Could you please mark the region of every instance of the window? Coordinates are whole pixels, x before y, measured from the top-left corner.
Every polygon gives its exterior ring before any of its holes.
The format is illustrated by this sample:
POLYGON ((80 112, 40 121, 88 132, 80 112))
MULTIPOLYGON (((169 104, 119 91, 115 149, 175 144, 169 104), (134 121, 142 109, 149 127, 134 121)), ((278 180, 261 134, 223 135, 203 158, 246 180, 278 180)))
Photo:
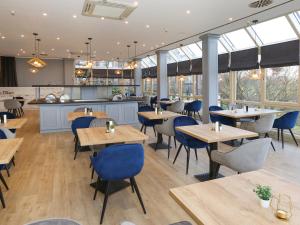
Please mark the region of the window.
POLYGON ((180 77, 180 79, 182 83, 182 96, 186 97, 190 97, 193 96, 193 76, 186 76, 184 77, 180 77))
POLYGON ((189 58, 192 59, 201 58, 202 56, 202 52, 200 48, 199 48, 197 44, 193 43, 195 44, 186 45, 188 46, 183 46, 182 49, 189 58))
POLYGON ((239 30, 224 34, 229 40, 232 47, 235 51, 238 50, 248 49, 251 48, 255 47, 255 44, 251 38, 245 30, 246 29, 241 29, 239 30))
POLYGON ((266 96, 267 100, 273 101, 286 102, 297 102, 298 100, 298 85, 299 67, 297 66, 289 66, 291 67, 286 67, 270 68, 266 69, 266 96))
POLYGON ((152 60, 148 57, 146 57, 142 59, 143 62, 147 65, 149 66, 147 67, 152 67, 157 65, 155 64, 154 64, 152 60))
POLYGON ((172 57, 172 54, 171 56, 169 52, 167 55, 167 64, 173 63, 177 61, 172 57))
POLYGON ((152 94, 155 95, 157 94, 157 80, 158 79, 154 78, 152 80, 152 94))
POLYGON ((230 97, 230 79, 229 72, 225 73, 220 73, 219 76, 219 82, 218 80, 219 88, 219 98, 222 99, 229 99, 230 97))
POLYGON ((289 19, 290 18, 297 29, 298 33, 300 33, 300 11, 292 13, 289 15, 289 19))
POLYGON ((178 61, 182 61, 189 60, 189 59, 185 54, 180 48, 175 49, 171 50, 170 49, 169 54, 171 54, 172 57, 178 61))
POLYGON ((146 78, 145 80, 144 78, 144 92, 148 93, 146 94, 151 94, 152 89, 151 85, 152 87, 152 83, 150 78, 146 78))
POLYGON ((169 82, 169 95, 173 97, 174 97, 178 96, 179 92, 178 87, 178 82, 177 77, 173 76, 175 77, 170 77, 168 78, 169 82))
POLYGON ((151 55, 153 56, 149 56, 150 60, 156 65, 157 65, 157 55, 151 55))
POLYGON ((218 54, 222 54, 227 53, 227 51, 221 43, 222 42, 218 41, 218 54))
POLYGON ((195 89, 195 93, 193 93, 197 96, 202 96, 202 80, 203 76, 201 75, 194 75, 195 89))
POLYGON ((249 70, 245 71, 238 71, 236 75, 237 80, 236 81, 236 98, 237 100, 250 101, 259 101, 260 99, 260 84, 259 80, 250 78, 253 73, 257 71, 255 70, 249 70))
MULTIPOLYGON (((255 25, 251 26, 257 34, 259 38, 265 46, 266 45, 281 42, 289 41, 290 40, 297 39, 297 35, 296 34, 289 23, 285 17, 281 17, 271 20, 255 25)), ((251 31, 251 28, 246 28, 250 31, 251 31)))

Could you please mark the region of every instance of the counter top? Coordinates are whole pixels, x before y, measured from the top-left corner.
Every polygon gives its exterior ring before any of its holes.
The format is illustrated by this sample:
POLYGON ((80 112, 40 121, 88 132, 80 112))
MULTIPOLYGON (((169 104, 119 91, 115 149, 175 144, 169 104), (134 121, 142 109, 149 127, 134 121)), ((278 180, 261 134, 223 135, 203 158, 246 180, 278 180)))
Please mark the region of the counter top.
POLYGON ((49 105, 62 104, 60 105, 67 104, 72 104, 89 103, 114 103, 131 102, 141 102, 144 100, 141 98, 129 98, 127 99, 126 99, 114 101, 110 99, 106 99, 84 100, 72 100, 65 102, 60 102, 58 99, 57 101, 53 103, 49 103, 44 100, 46 99, 31 100, 33 101, 28 102, 28 104, 35 105, 49 105))

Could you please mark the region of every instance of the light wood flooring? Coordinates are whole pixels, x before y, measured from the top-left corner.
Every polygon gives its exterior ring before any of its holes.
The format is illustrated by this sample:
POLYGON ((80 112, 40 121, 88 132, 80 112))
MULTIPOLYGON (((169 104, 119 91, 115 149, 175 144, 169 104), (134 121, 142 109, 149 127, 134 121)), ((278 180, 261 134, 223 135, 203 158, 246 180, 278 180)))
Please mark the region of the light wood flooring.
MULTIPOLYGON (((39 118, 38 111, 26 111, 25 116, 29 119, 27 124, 21 129, 17 131, 17 136, 25 139, 16 157, 16 166, 11 169, 11 177, 8 178, 5 171, 2 172, 10 188, 7 192, 3 187, 7 208, 0 207, 0 225, 21 225, 34 220, 57 217, 70 218, 78 221, 84 225, 95 225, 99 224, 101 210, 103 198, 102 194, 98 194, 97 199, 93 202, 93 189, 89 186, 91 171, 89 167, 89 152, 79 153, 75 162, 73 159, 74 153, 73 149, 74 145, 72 132, 45 134, 39 134, 39 118)), ((147 211, 144 216, 136 195, 132 193, 130 187, 110 196, 103 225, 118 225, 125 221, 130 221, 138 225, 166 225, 183 220, 193 221, 175 202, 167 192, 171 188, 198 182, 192 175, 208 171, 208 159, 206 151, 198 151, 199 160, 197 162, 193 153, 191 156, 189 175, 185 175, 185 163, 186 155, 183 150, 175 165, 171 164, 175 154, 175 148, 172 149, 170 160, 167 159, 167 150, 154 151, 145 143, 145 165, 142 172, 136 177, 147 211)), ((266 164, 265 169, 286 177, 300 184, 300 148, 296 147, 294 143, 286 144, 284 151, 278 142, 274 140, 277 152, 271 150, 266 164)), ((221 172, 225 175, 231 175, 235 172, 221 167, 221 172)), ((149 128, 148 133, 151 137, 148 142, 155 142, 153 131, 149 128)))

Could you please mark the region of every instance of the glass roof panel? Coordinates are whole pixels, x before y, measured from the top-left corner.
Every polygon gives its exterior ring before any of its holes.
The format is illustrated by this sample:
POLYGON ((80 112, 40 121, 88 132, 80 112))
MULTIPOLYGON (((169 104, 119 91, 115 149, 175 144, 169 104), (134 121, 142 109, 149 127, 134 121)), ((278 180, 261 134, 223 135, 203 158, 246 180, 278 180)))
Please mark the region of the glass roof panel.
POLYGON ((300 11, 299 11, 289 14, 289 18, 290 18, 297 29, 298 33, 300 33, 300 11))
POLYGON ((147 67, 151 67, 156 65, 147 57, 143 58, 142 61, 147 65, 149 66, 147 67))
POLYGON ((222 54, 227 53, 227 51, 221 43, 222 42, 218 41, 218 54, 222 54))
POLYGON ((245 30, 246 29, 241 29, 228 33, 224 34, 230 41, 232 44, 232 46, 235 51, 237 50, 241 50, 246 49, 253 48, 256 46, 254 42, 245 30))
POLYGON ((187 54, 190 59, 192 59, 201 58, 202 56, 202 52, 200 48, 199 48, 197 44, 194 43, 186 46, 184 46, 182 47, 183 51, 187 54))
POLYGON ((157 55, 155 54, 156 55, 149 56, 149 57, 153 63, 155 63, 156 66, 157 64, 157 55))
POLYGON ((274 19, 258 24, 252 26, 252 27, 262 41, 264 45, 272 44, 274 43, 283 42, 295 39, 297 39, 297 35, 296 34, 289 23, 285 17, 281 17, 274 19))
POLYGON ((174 58, 171 56, 169 52, 168 51, 167 58, 167 64, 176 62, 174 58))
POLYGON ((182 61, 189 60, 189 59, 180 48, 175 48, 177 49, 170 50, 169 53, 178 61, 182 61))
POLYGON ((142 68, 148 68, 148 65, 146 64, 145 63, 143 60, 141 62, 142 68))

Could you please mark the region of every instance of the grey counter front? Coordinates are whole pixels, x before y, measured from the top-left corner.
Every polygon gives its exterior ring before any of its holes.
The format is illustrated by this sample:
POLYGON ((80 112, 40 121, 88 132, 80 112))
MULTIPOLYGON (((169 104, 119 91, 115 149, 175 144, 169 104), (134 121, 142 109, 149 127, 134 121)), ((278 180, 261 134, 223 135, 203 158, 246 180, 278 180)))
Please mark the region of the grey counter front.
POLYGON ((46 103, 41 100, 36 101, 34 100, 28 104, 35 104, 39 105, 40 111, 40 132, 43 133, 69 131, 71 130, 71 122, 67 121, 67 116, 69 112, 73 112, 75 108, 82 107, 87 107, 92 108, 94 112, 99 111, 105 112, 119 124, 134 124, 138 123, 138 119, 137 115, 138 109, 138 102, 136 101, 98 101, 100 102, 92 101, 70 102, 66 103, 46 103))

